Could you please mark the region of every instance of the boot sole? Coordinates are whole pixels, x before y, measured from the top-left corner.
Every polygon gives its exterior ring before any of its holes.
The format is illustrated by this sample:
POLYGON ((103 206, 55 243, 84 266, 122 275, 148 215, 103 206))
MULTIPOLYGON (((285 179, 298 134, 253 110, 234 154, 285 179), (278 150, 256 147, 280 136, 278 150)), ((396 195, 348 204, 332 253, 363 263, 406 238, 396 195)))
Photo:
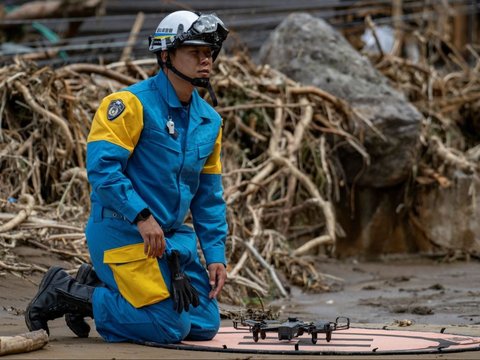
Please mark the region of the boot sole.
POLYGON ((35 297, 31 300, 26 309, 25 316, 25 321, 27 326, 30 331, 37 330, 39 329, 33 329, 33 327, 31 323, 30 315, 30 311, 31 307, 44 292, 48 287, 52 279, 58 272, 63 270, 61 267, 57 266, 52 266, 47 272, 43 278, 39 286, 39 289, 35 297))

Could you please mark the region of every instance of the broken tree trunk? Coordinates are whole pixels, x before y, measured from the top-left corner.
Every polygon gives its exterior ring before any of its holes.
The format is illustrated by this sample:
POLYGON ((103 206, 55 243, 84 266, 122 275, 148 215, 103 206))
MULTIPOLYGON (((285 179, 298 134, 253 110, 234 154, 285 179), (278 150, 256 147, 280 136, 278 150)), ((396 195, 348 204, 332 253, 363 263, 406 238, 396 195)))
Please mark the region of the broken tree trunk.
POLYGON ((0 356, 9 354, 22 353, 33 351, 43 348, 48 342, 48 333, 44 330, 39 330, 31 332, 25 333, 14 336, 0 336, 0 356))

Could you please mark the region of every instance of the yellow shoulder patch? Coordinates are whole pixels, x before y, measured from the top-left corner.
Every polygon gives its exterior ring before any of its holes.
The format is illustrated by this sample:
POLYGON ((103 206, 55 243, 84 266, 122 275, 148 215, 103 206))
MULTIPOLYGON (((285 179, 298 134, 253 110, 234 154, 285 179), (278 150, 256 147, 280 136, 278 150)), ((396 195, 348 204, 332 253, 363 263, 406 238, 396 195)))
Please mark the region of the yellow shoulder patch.
POLYGON ((143 106, 140 101, 135 95, 128 91, 121 91, 110 95, 104 98, 95 115, 87 142, 99 141, 104 140, 122 147, 132 153, 137 143, 143 128, 143 106))

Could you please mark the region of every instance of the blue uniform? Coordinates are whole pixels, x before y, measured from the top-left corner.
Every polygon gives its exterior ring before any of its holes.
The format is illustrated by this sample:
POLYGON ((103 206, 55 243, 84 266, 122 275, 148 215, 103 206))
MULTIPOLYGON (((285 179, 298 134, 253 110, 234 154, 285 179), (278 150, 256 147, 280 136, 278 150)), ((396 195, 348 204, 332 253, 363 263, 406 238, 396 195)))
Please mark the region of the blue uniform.
POLYGON ((92 262, 99 277, 108 286, 96 288, 93 295, 93 311, 97 330, 106 341, 150 341, 162 343, 177 342, 185 338, 203 340, 211 339, 218 331, 220 319, 216 300, 207 298, 210 288, 207 271, 200 262, 197 251, 197 236, 207 264, 225 262, 225 241, 227 233, 226 213, 221 177, 220 149, 222 132, 220 116, 194 91, 189 106, 183 106, 165 75, 161 70, 157 75, 106 97, 102 102, 94 118, 87 145, 87 173, 92 188, 91 199, 91 214, 85 231, 92 262), (170 276, 165 257, 158 259, 147 258, 143 251, 143 239, 133 221, 139 212, 147 206, 165 232, 167 253, 174 249, 180 252, 181 266, 199 293, 200 305, 180 314, 176 313, 168 290, 170 286, 170 276), (183 223, 190 209, 194 230, 183 223), (170 134, 167 125, 169 115, 174 123, 174 134, 170 134))

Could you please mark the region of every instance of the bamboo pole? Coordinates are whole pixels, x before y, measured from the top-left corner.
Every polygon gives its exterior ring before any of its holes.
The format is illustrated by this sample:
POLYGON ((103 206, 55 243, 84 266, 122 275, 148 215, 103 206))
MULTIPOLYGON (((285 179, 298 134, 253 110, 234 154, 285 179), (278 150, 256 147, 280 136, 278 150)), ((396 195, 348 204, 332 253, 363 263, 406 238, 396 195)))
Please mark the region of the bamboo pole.
POLYGON ((402 24, 402 20, 403 10, 402 8, 403 4, 403 0, 392 0, 392 11, 393 23, 395 30, 398 30, 402 24))
POLYGON ((401 55, 404 40, 403 37, 403 33, 402 29, 403 23, 402 19, 403 13, 403 0, 392 0, 392 12, 393 24, 395 32, 395 39, 391 54, 397 55, 401 55))
POLYGON ((126 61, 130 58, 132 50, 133 47, 135 43, 139 33, 143 25, 145 16, 143 12, 139 12, 136 17, 135 21, 133 25, 128 39, 127 44, 123 50, 120 59, 120 61, 126 61))

